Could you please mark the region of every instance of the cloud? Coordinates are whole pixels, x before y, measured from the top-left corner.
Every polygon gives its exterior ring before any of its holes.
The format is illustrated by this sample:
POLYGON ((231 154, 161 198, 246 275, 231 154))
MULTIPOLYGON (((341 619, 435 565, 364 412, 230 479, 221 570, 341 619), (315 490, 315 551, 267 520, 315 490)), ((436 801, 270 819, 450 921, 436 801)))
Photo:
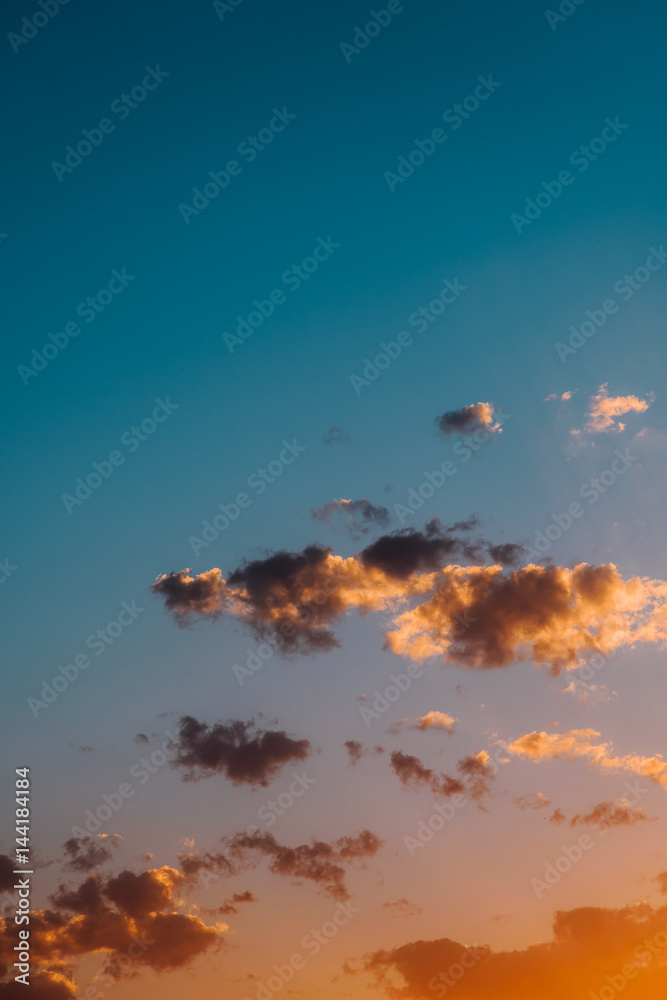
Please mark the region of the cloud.
POLYGON ((638 977, 635 987, 646 1000, 664 996, 667 991, 667 965, 665 961, 667 906, 655 908, 643 902, 616 909, 588 907, 556 912, 552 940, 511 951, 494 951, 487 946, 471 948, 454 939, 421 940, 365 955, 359 974, 372 976, 374 985, 394 1000, 420 1000, 426 996, 443 997, 449 992, 442 974, 454 970, 448 981, 456 984, 456 1000, 534 1000, 538 982, 540 1000, 561 1000, 565 997, 603 996, 605 986, 610 996, 607 976, 617 976, 623 968, 631 962, 638 977))
POLYGON ((306 760, 312 746, 308 740, 294 740, 283 731, 264 731, 257 728, 254 721, 231 720, 209 725, 190 716, 184 716, 179 721, 179 729, 175 745, 175 755, 170 762, 170 767, 184 769, 183 780, 199 780, 213 774, 222 774, 235 785, 246 784, 266 787, 285 765, 292 762, 306 760))
MULTIPOLYGON (((77 994, 77 985, 66 976, 57 972, 43 971, 36 974, 31 973, 29 981, 29 994, 30 1000, 72 1000, 77 994)), ((12 979, 10 982, 0 983, 0 1000, 25 1000, 24 985, 12 979)))
POLYGON ((299 553, 282 552, 244 565, 225 580, 217 568, 193 578, 185 570, 162 577, 152 587, 181 624, 195 615, 214 619, 223 613, 247 626, 257 638, 273 644, 284 653, 315 653, 339 645, 333 628, 350 610, 383 612, 389 628, 385 643, 392 652, 420 661, 435 655, 469 669, 496 669, 529 657, 554 672, 577 667, 587 655, 611 652, 643 642, 667 645, 667 582, 645 578, 622 579, 613 563, 597 566, 582 563, 573 568, 529 565, 510 571, 498 566, 442 565, 447 558, 477 558, 486 543, 462 540, 453 534, 462 524, 445 530, 434 520, 423 531, 405 530, 382 536, 354 557, 341 558, 325 547, 309 546, 299 553))
POLYGON ((332 555, 331 550, 318 546, 308 546, 300 553, 279 552, 262 560, 257 560, 233 571, 226 581, 218 568, 193 578, 185 570, 162 577, 153 586, 153 592, 164 597, 166 607, 181 625, 194 615, 216 619, 223 612, 245 624, 257 638, 275 643, 282 652, 307 654, 330 649, 339 645, 330 625, 344 616, 350 606, 355 606, 363 611, 380 610, 388 601, 400 599, 406 586, 388 580, 382 572, 368 572, 354 558, 346 559, 332 555))
POLYGON ((398 721, 391 728, 391 732, 397 732, 405 728, 418 731, 425 731, 431 729, 443 729, 452 735, 454 724, 459 720, 454 717, 439 711, 430 711, 423 716, 415 719, 406 718, 398 721))
POLYGON ((667 583, 640 578, 624 581, 613 564, 598 566, 580 564, 572 569, 556 566, 527 566, 506 575, 497 567, 447 567, 436 576, 433 596, 419 606, 396 617, 386 640, 392 651, 420 661, 439 653, 448 661, 473 669, 499 668, 530 656, 538 665, 546 664, 553 673, 575 668, 587 653, 608 654, 624 646, 633 646, 639 642, 654 642, 664 645, 667 639, 667 583))
POLYGON ((7 854, 0 854, 0 893, 12 889, 15 881, 14 874, 14 863, 11 857, 7 854))
POLYGON ((383 527, 389 524, 390 516, 388 509, 383 506, 375 506, 366 499, 350 500, 340 499, 327 502, 321 507, 311 509, 311 515, 315 520, 335 525, 338 520, 342 520, 344 526, 351 536, 355 540, 368 533, 373 525, 383 527))
POLYGON ((251 891, 246 891, 239 893, 233 893, 231 900, 227 900, 215 910, 206 912, 218 913, 222 915, 233 915, 238 913, 237 904, 249 902, 256 902, 257 900, 251 891))
POLYGON ((444 435, 459 434, 471 434, 480 430, 489 433, 502 433, 502 428, 500 422, 494 422, 494 415, 495 407, 493 403, 487 402, 479 402, 464 407, 458 410, 449 411, 436 418, 436 423, 439 429, 444 435))
POLYGON ((446 798, 467 791, 474 800, 479 800, 490 791, 490 783, 496 772, 496 768, 488 763, 490 756, 483 750, 477 754, 462 758, 457 764, 457 768, 463 780, 428 768, 415 756, 398 751, 392 751, 390 759, 391 768, 404 786, 415 788, 423 786, 429 787, 433 795, 446 798))
MULTIPOLYGON (((589 407, 583 429, 583 433, 592 434, 608 432, 621 433, 625 428, 625 424, 614 419, 629 413, 634 412, 641 413, 646 411, 654 400, 654 394, 648 394, 647 400, 642 400, 635 396, 625 396, 609 397, 608 392, 608 383, 601 385, 596 395, 592 396, 589 401, 589 407)), ((582 433, 576 430, 572 432, 576 435, 582 433)))
MULTIPOLYGON (((443 529, 438 519, 432 519, 423 531, 412 529, 402 529, 381 537, 361 551, 359 558, 362 566, 381 570, 387 577, 404 580, 418 571, 432 571, 440 568, 446 559, 461 557, 474 561, 479 561, 481 557, 480 543, 475 543, 457 538, 454 533, 460 526, 443 529)), ((466 524, 465 530, 470 530, 477 522, 473 519, 466 524)))
POLYGON ((552 815, 550 817, 550 822, 554 823, 559 824, 566 822, 566 817, 562 812, 560 808, 556 808, 552 815))
POLYGON ((162 576, 152 587, 153 592, 159 594, 164 598, 166 609, 174 614, 180 625, 192 614, 210 617, 216 617, 222 613, 222 605, 220 597, 221 583, 221 574, 219 569, 215 568, 194 577, 188 576, 189 570, 180 571, 162 576))
POLYGON ((382 908, 388 910, 393 916, 410 917, 418 915, 422 913, 422 908, 404 898, 394 901, 382 903, 382 908))
POLYGON ((94 838, 90 837, 78 838, 74 837, 65 842, 64 846, 65 867, 71 870, 83 872, 89 872, 99 867, 111 859, 113 854, 112 847, 117 846, 117 837, 107 837, 101 838, 109 843, 100 842, 94 838))
POLYGON ((460 772, 469 782, 469 792, 474 800, 478 800, 490 792, 490 783, 496 773, 496 768, 488 763, 490 756, 483 750, 476 754, 466 757, 459 761, 457 766, 460 772))
MULTIPOLYGON (((105 953, 104 973, 111 981, 135 975, 144 967, 159 971, 185 967, 200 955, 221 943, 219 929, 207 925, 197 917, 174 912, 180 901, 179 890, 185 883, 183 876, 173 868, 165 867, 137 873, 126 870, 111 878, 93 874, 72 889, 62 885, 52 896, 49 910, 33 909, 30 915, 30 950, 33 975, 43 973, 41 981, 44 1000, 67 1000, 66 981, 53 976, 54 971, 70 974, 74 965, 88 954, 105 953), (137 947, 137 940, 145 943, 137 947)), ((6 975, 15 958, 16 933, 13 919, 8 917, 0 921, 0 975, 6 975)))
POLYGON ((643 810, 631 807, 625 799, 619 799, 612 801, 605 801, 595 806, 589 814, 583 816, 579 814, 575 815, 571 821, 572 826, 581 824, 592 825, 602 829, 606 829, 616 826, 629 826, 644 821, 649 821, 649 818, 643 810))
POLYGON ((254 867, 258 860, 257 855, 270 858, 269 868, 272 873, 298 880, 307 880, 316 884, 321 894, 337 900, 350 899, 345 880, 345 866, 356 860, 361 860, 375 855, 382 845, 381 839, 367 829, 354 836, 342 837, 332 844, 316 840, 292 848, 279 844, 273 835, 267 832, 241 833, 224 841, 232 861, 243 870, 244 866, 254 867))
POLYGON ((502 543, 495 545, 489 545, 488 550, 490 556, 494 563, 499 563, 505 566, 518 566, 522 561, 526 553, 526 549, 522 545, 514 543, 502 543))
POLYGON ((178 854, 180 871, 186 884, 192 885, 199 878, 206 888, 210 882, 218 879, 222 873, 228 877, 237 873, 234 866, 227 856, 219 852, 213 853, 208 852, 190 851, 191 852, 178 854))
POLYGON ((550 799, 539 791, 538 793, 531 793, 528 795, 516 797, 513 802, 522 809, 540 809, 548 807, 551 803, 550 799))
POLYGON ((457 719, 444 713, 437 711, 430 711, 418 719, 415 727, 419 730, 424 730, 432 728, 443 728, 451 733, 453 726, 457 719))
POLYGON ((568 401, 571 399, 577 390, 567 391, 563 392, 560 396, 556 393, 549 394, 548 396, 544 398, 544 402, 553 400, 568 401))
POLYGON ((360 741, 350 740, 344 743, 349 755, 349 760, 348 767, 354 767, 364 757, 372 755, 378 755, 384 753, 384 749, 380 746, 376 746, 371 749, 365 747, 360 741))
POLYGON ((667 789, 667 762, 659 755, 649 757, 633 754, 622 756, 614 756, 611 742, 593 743, 594 738, 601 734, 593 729, 580 729, 560 734, 535 731, 524 735, 511 743, 499 742, 509 753, 537 762, 564 757, 571 760, 578 759, 587 760, 591 766, 602 773, 628 772, 648 778, 667 789))
POLYGON ((330 444, 340 443, 341 444, 349 444, 351 440, 349 434, 339 427, 334 425, 329 430, 323 439, 325 443, 330 444))

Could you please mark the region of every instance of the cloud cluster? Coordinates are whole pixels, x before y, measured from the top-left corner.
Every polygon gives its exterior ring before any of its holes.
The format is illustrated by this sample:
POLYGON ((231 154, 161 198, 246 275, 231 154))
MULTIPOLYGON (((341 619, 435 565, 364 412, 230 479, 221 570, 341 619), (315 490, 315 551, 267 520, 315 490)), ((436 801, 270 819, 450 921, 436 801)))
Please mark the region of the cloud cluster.
POLYGON ((238 913, 237 905, 241 903, 256 902, 256 898, 251 891, 247 890, 241 893, 233 893, 231 900, 227 900, 213 912, 223 915, 234 915, 238 913))
POLYGON ((439 429, 444 435, 459 434, 471 434, 477 431, 483 431, 489 433, 503 433, 500 423, 494 420, 495 407, 493 403, 487 402, 479 402, 456 410, 451 410, 436 418, 436 423, 439 429))
POLYGON ((634 991, 647 1000, 657 1000, 667 993, 667 964, 665 960, 667 943, 667 906, 653 907, 646 902, 615 909, 585 907, 556 913, 553 925, 553 938, 543 943, 511 951, 494 951, 489 947, 475 947, 474 960, 467 945, 448 938, 415 941, 365 956, 359 969, 346 968, 351 973, 370 975, 374 985, 394 1000, 421 1000, 427 996, 444 997, 454 985, 457 1000, 534 1000, 538 983, 540 1000, 561 1000, 565 997, 612 996, 607 977, 617 975, 628 964, 633 966, 634 991))
POLYGON ((601 802, 592 809, 590 813, 584 815, 576 814, 571 821, 572 826, 583 824, 595 826, 600 829, 606 829, 617 826, 629 826, 640 822, 649 821, 649 818, 643 810, 631 807, 627 801, 621 799, 617 800, 601 802))
POLYGON ((355 541, 371 530, 373 526, 385 527, 389 524, 390 516, 388 509, 384 506, 374 505, 365 498, 354 500, 341 499, 329 501, 320 507, 311 509, 311 516, 315 520, 336 526, 340 521, 355 541))
POLYGON ((180 718, 175 747, 175 755, 170 762, 170 767, 184 770, 183 780, 197 780, 215 774, 222 774, 236 785, 246 784, 266 787, 286 764, 306 759, 312 747, 307 739, 294 740, 283 731, 267 731, 257 728, 254 721, 231 720, 209 725, 190 716, 180 718))
POLYGON ((667 762, 660 754, 650 757, 634 754, 615 756, 611 742, 595 743, 594 739, 602 734, 592 729, 581 729, 559 734, 533 731, 524 735, 510 743, 500 742, 509 753, 537 762, 561 758, 571 759, 584 759, 593 767, 602 773, 627 772, 648 778, 667 789, 667 762))
POLYGON ((484 751, 462 758, 456 766, 461 778, 456 778, 426 767, 418 757, 398 751, 393 751, 390 758, 391 768, 405 787, 428 787, 434 796, 446 798, 467 791, 474 800, 479 800, 490 791, 490 783, 498 769, 489 763, 489 755, 484 751))
POLYGON ((624 646, 633 646, 639 642, 653 642, 664 645, 667 640, 667 583, 636 578, 624 581, 613 564, 598 566, 581 564, 572 568, 529 565, 506 575, 497 567, 446 567, 437 575, 433 596, 415 608, 397 616, 386 640, 391 650, 420 661, 439 653, 447 660, 475 670, 502 667, 530 656, 538 665, 547 665, 553 673, 576 667, 587 653, 601 652, 607 655, 624 646), (457 627, 465 615, 466 628, 457 627))
POLYGON ((577 390, 572 391, 567 391, 563 392, 560 396, 556 393, 552 393, 546 396, 543 401, 543 402, 556 400, 565 401, 569 401, 573 396, 577 390))
MULTIPOLYGON (((29 1000, 72 1000, 77 994, 77 986, 69 977, 61 973, 53 971, 42 971, 30 975, 29 1000)), ((13 979, 8 982, 0 983, 0 1000, 25 1000, 25 987, 13 979)))
POLYGON ((332 844, 316 840, 293 847, 284 846, 278 843, 273 835, 267 832, 240 833, 223 841, 233 864, 240 870, 254 866, 263 856, 270 859, 269 868, 272 873, 298 880, 307 880, 317 885, 321 894, 339 901, 349 899, 349 894, 345 881, 346 867, 349 863, 375 856, 383 842, 369 830, 364 830, 355 836, 342 837, 332 844))
POLYGON ((120 837, 116 835, 98 835, 97 838, 88 837, 78 838, 74 837, 65 842, 63 846, 64 851, 65 867, 73 871, 88 872, 95 870, 112 858, 112 848, 116 846, 120 837))
MULTIPOLYGON (((208 926, 198 917, 174 911, 181 905, 179 891, 186 881, 178 870, 165 866, 137 873, 127 870, 114 877, 90 876, 74 888, 61 887, 52 895, 49 909, 34 909, 30 915, 30 950, 33 973, 42 973, 36 995, 48 1000, 65 1000, 71 995, 69 981, 73 965, 90 953, 105 953, 104 972, 110 979, 117 980, 146 968, 159 971, 185 967, 200 955, 221 943, 220 928, 208 926)), ((16 929, 12 918, 0 920, 0 975, 6 976, 15 959, 16 929)), ((13 996, 6 989, 3 998, 13 996)))
POLYGON ((468 521, 445 529, 432 520, 423 531, 408 529, 381 536, 354 557, 343 558, 320 546, 309 546, 299 553, 282 552, 246 564, 224 579, 219 568, 191 577, 186 570, 161 577, 152 587, 181 624, 194 616, 215 618, 224 613, 246 625, 257 637, 274 644, 284 653, 312 653, 339 645, 333 627, 350 610, 384 612, 388 617, 387 648, 420 662, 435 655, 469 669, 495 669, 529 657, 554 672, 577 667, 589 653, 607 654, 643 642, 667 644, 667 582, 643 578, 623 579, 613 564, 568 567, 527 565, 510 571, 498 565, 464 565, 449 559, 480 561, 489 543, 458 537, 475 523, 468 521))

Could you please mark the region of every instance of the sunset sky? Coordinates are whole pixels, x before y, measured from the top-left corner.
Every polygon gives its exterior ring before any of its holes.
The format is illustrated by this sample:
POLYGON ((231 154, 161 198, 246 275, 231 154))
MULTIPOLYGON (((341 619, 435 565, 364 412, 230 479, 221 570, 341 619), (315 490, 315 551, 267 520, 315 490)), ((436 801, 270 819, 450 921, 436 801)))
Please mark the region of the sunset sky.
POLYGON ((268 0, 128 3, 6 0, 2 7, 6 197, 0 221, 5 293, 2 582, 3 823, 0 827, 0 1000, 24 996, 15 978, 14 769, 30 767, 31 893, 30 940, 32 1000, 219 1000, 432 1000, 663 999, 667 990, 667 750, 664 721, 667 582, 665 537, 667 221, 664 193, 664 7, 578 0, 558 4, 418 1, 269 4, 268 0))

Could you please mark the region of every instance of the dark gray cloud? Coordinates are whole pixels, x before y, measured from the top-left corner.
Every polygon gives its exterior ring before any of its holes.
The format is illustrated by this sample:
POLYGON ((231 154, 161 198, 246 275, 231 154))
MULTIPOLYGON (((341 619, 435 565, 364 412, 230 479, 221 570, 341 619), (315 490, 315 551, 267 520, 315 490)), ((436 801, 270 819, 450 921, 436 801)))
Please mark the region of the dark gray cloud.
POLYGON ((248 866, 253 867, 262 856, 270 859, 269 869, 272 873, 298 880, 305 880, 315 883, 322 894, 337 900, 346 900, 350 895, 345 882, 346 866, 355 861, 362 861, 375 855, 382 845, 382 841, 368 829, 356 835, 343 837, 332 843, 315 840, 295 847, 280 845, 271 833, 241 833, 224 841, 226 847, 232 860, 242 868, 248 866))
POLYGON ((107 837, 100 839, 89 837, 79 838, 73 837, 64 843, 64 853, 65 867, 73 871, 90 872, 98 868, 110 860, 113 854, 112 848, 118 843, 114 837, 107 837))
POLYGON ((258 728, 253 721, 232 720, 209 725, 190 716, 184 716, 179 721, 179 728, 175 746, 175 757, 169 762, 172 768, 184 770, 183 780, 197 780, 215 774, 221 774, 237 785, 244 784, 266 786, 286 764, 306 759, 312 747, 308 740, 294 740, 283 731, 264 731, 258 728))
POLYGON ((362 550, 359 557, 362 564, 368 568, 372 567, 380 569, 388 576, 403 580, 415 572, 433 571, 439 569, 445 562, 454 558, 463 558, 475 562, 480 560, 482 553, 480 544, 459 538, 457 532, 470 530, 478 522, 473 518, 449 528, 443 527, 438 519, 434 517, 423 530, 402 529, 381 537, 362 550))

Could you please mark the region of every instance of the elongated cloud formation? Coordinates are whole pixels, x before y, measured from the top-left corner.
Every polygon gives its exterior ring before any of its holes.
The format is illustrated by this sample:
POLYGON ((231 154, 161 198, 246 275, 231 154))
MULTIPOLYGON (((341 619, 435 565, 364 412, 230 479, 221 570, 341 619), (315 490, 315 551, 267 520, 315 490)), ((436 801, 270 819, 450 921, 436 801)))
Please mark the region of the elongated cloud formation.
MULTIPOLYGON (((131 969, 130 975, 143 967, 159 971, 186 967, 197 957, 221 942, 219 929, 205 924, 198 917, 174 912, 179 900, 179 889, 185 882, 182 874, 169 866, 137 873, 126 870, 111 879, 91 875, 74 889, 62 887, 51 897, 52 909, 30 911, 30 950, 33 972, 43 972, 41 990, 36 995, 55 1000, 67 997, 67 981, 54 974, 64 971, 70 973, 73 964, 87 955, 97 952, 105 954, 104 971, 109 980, 119 980, 131 969), (137 936, 149 944, 137 945, 137 936)), ((16 928, 12 918, 0 920, 0 975, 5 975, 15 960, 16 928)))
POLYGON ((341 499, 328 502, 321 507, 310 509, 313 519, 335 525, 340 519, 352 538, 356 540, 370 531, 373 525, 383 527, 389 524, 390 516, 388 509, 383 506, 375 506, 366 499, 351 500, 341 499))
POLYGON ((565 998, 610 997, 617 992, 609 987, 609 977, 615 977, 621 991, 628 980, 619 974, 630 964, 633 974, 632 995, 648 1000, 657 1000, 667 994, 667 968, 664 957, 667 938, 667 906, 653 907, 646 902, 615 909, 585 907, 556 913, 552 940, 520 950, 495 952, 487 946, 471 948, 452 939, 420 940, 365 956, 359 973, 371 976, 375 986, 381 989, 393 1000, 419 1000, 454 996, 459 1000, 536 1000, 561 1000, 565 998))
MULTIPOLYGON (((77 985, 70 979, 61 973, 53 971, 43 971, 31 975, 29 981, 29 1000, 72 1000, 77 994, 77 985)), ((12 979, 10 982, 0 983, 0 1000, 24 1000, 26 995, 24 985, 12 979)))
POLYGON ((227 900, 213 912, 225 915, 232 915, 238 913, 237 904, 248 902, 257 902, 256 898, 251 891, 246 891, 239 893, 234 893, 231 900, 227 900))
POLYGON ((447 567, 436 576, 434 595, 423 604, 396 617, 386 642, 393 651, 420 661, 439 653, 449 661, 474 669, 503 667, 529 656, 538 664, 548 665, 553 673, 576 667, 584 653, 599 651, 605 653, 643 641, 664 644, 667 639, 667 617, 665 611, 667 583, 636 578, 624 582, 613 564, 598 566, 580 564, 574 568, 526 566, 506 576, 499 567, 447 567))
POLYGON ((293 848, 279 844, 273 835, 267 832, 241 833, 225 840, 225 845, 233 862, 242 870, 246 866, 253 867, 261 855, 270 858, 270 872, 298 880, 305 879, 316 884, 322 894, 336 900, 347 900, 349 896, 345 881, 345 866, 351 862, 374 856, 382 845, 382 841, 369 830, 364 830, 355 836, 342 837, 332 844, 316 840, 293 848))
POLYGON ((471 434, 480 430, 489 433, 502 433, 502 428, 499 422, 494 421, 495 404, 488 402, 479 402, 464 407, 458 410, 448 411, 436 419, 436 423, 441 432, 446 435, 457 434, 471 434))
POLYGON ((358 556, 363 567, 380 569, 387 577, 404 580, 417 572, 438 570, 447 559, 462 558, 475 562, 482 561, 482 543, 459 539, 456 535, 456 530, 471 530, 476 523, 475 519, 444 529, 435 518, 428 523, 423 531, 404 529, 381 537, 364 549, 358 556))
POLYGON ((218 568, 192 578, 185 570, 162 577, 152 587, 180 623, 196 616, 214 619, 223 613, 246 624, 258 637, 287 653, 313 653, 339 645, 332 627, 350 610, 385 612, 390 624, 385 644, 394 652, 421 661, 435 655, 470 669, 500 668, 528 657, 556 672, 577 667, 588 653, 609 653, 647 641, 664 646, 667 641, 667 582, 643 578, 623 579, 613 564, 595 566, 583 563, 573 568, 529 565, 510 572, 499 566, 442 565, 450 555, 476 555, 477 543, 465 543, 432 523, 425 531, 400 532, 381 537, 355 557, 343 558, 324 548, 310 545, 301 553, 281 552, 238 568, 225 580, 218 568))
POLYGON ((509 753, 538 762, 559 758, 587 760, 595 769, 603 773, 627 772, 646 777, 667 789, 667 762, 659 755, 649 757, 633 754, 622 756, 615 756, 611 742, 594 743, 594 739, 602 734, 592 729, 580 729, 560 734, 535 731, 524 735, 511 743, 500 743, 509 753))
POLYGON ((423 716, 415 719, 406 718, 398 721, 391 728, 392 732, 398 732, 405 728, 418 731, 426 731, 432 729, 440 729, 452 734, 454 725, 458 720, 448 714, 438 711, 430 711, 423 716))
POLYGON ((393 751, 390 759, 392 769, 402 783, 408 787, 427 786, 436 797, 448 797, 466 791, 464 780, 468 782, 467 790, 473 799, 478 800, 490 791, 490 783, 497 772, 497 767, 489 763, 489 755, 484 751, 459 760, 457 768, 463 780, 458 779, 444 773, 435 771, 426 767, 419 758, 399 751, 393 751))
POLYGON ((654 395, 649 393, 648 400, 642 400, 633 395, 612 397, 608 395, 608 384, 606 383, 599 387, 598 393, 590 398, 587 419, 584 424, 583 431, 590 434, 606 432, 622 432, 626 425, 613 419, 632 412, 642 413, 646 411, 654 400, 654 395))
POLYGON ((586 815, 576 814, 571 821, 572 826, 582 824, 595 826, 601 829, 617 826, 626 826, 649 820, 649 818, 643 810, 631 807, 626 800, 619 799, 611 801, 606 801, 598 804, 586 815))
POLYGON ((211 725, 201 722, 190 716, 180 718, 178 737, 176 741, 176 755, 170 762, 171 768, 180 768, 185 771, 184 780, 197 780, 215 773, 224 774, 234 785, 246 784, 265 787, 287 763, 306 759, 312 747, 308 740, 294 740, 283 731, 265 731, 258 729, 253 721, 232 720, 211 725))
POLYGON ((540 809, 548 807, 551 803, 550 799, 539 791, 538 793, 533 793, 523 796, 515 797, 514 802, 522 809, 540 809))

